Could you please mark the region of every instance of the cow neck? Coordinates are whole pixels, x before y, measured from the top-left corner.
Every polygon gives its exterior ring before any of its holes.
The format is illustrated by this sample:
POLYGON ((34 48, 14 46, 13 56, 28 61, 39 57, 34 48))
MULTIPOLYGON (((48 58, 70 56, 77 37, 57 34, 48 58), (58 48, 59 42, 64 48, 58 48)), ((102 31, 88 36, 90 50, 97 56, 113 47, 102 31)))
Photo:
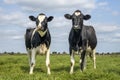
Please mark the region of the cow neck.
POLYGON ((36 31, 37 32, 38 32, 41 37, 42 37, 46 34, 48 30, 46 29, 45 31, 39 30, 37 29, 39 28, 35 28, 33 32, 32 31, 32 35, 31 39, 32 39, 36 31))
POLYGON ((46 32, 47 34, 47 28, 45 31, 39 30, 37 31, 41 37, 45 36, 46 32))
POLYGON ((73 29, 74 31, 75 36, 76 35, 80 35, 81 33, 81 29, 73 29))

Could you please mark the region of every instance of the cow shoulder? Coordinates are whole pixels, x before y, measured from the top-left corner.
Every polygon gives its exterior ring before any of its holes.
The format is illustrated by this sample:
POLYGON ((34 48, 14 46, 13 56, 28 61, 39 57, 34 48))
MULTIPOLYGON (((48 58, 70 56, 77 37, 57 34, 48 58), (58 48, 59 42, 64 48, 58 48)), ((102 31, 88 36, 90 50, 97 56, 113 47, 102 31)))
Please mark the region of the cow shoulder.
POLYGON ((25 38, 25 42, 26 48, 32 49, 31 48, 31 39, 32 33, 34 29, 35 28, 27 28, 26 31, 25 38))

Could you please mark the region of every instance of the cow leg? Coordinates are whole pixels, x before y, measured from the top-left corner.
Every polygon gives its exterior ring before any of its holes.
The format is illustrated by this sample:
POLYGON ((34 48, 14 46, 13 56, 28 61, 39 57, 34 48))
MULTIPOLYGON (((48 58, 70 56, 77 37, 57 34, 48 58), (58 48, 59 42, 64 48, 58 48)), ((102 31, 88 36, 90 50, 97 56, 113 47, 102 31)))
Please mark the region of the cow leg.
POLYGON ((72 50, 70 50, 70 52, 71 64, 70 74, 74 73, 73 72, 75 62, 74 57, 74 51, 72 50))
POLYGON ((80 68, 82 72, 85 68, 86 64, 86 58, 85 60, 86 56, 87 45, 87 41, 85 40, 83 40, 82 47, 83 50, 81 54, 81 59, 80 68))
POLYGON ((33 70, 35 65, 35 62, 36 50, 34 47, 32 50, 31 57, 30 68, 30 72, 28 73, 33 74, 33 70))
POLYGON ((84 51, 81 53, 81 61, 80 59, 81 64, 80 62, 80 68, 82 72, 85 68, 86 64, 85 58, 86 50, 82 50, 84 51))
POLYGON ((93 53, 93 59, 94 69, 96 69, 96 50, 94 48, 93 53))
POLYGON ((51 74, 50 69, 50 49, 47 50, 46 59, 46 64, 47 70, 47 74, 51 74))
POLYGON ((82 58, 81 60, 81 55, 83 51, 81 48, 78 53, 80 56, 80 61, 79 61, 81 65, 82 58))

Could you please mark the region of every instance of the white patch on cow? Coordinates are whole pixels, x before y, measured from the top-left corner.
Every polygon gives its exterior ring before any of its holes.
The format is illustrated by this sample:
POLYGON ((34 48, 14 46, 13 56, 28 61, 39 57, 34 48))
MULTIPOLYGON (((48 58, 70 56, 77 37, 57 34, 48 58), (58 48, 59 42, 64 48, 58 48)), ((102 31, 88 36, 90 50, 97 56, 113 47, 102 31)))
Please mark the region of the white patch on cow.
POLYGON ((41 44, 38 48, 40 54, 45 54, 47 50, 46 44, 41 44))
POLYGON ((47 30, 47 29, 44 31, 38 30, 39 35, 42 37, 46 34, 47 30))
POLYGON ((35 33, 38 29, 39 28, 35 28, 33 32, 32 31, 31 41, 35 33))
POLYGON ((71 65, 70 74, 74 73, 73 72, 75 62, 74 57, 74 51, 73 49, 70 57, 71 57, 71 65))
POLYGON ((90 46, 88 46, 86 51, 89 52, 93 51, 92 50, 90 46))
POLYGON ((87 50, 86 48, 87 53, 90 53, 92 50, 90 46, 88 46, 89 41, 87 39, 87 50))
POLYGON ((77 25, 73 26, 76 28, 79 26, 77 25))
POLYGON ((78 16, 82 13, 79 12, 75 12, 75 15, 78 16))
POLYGON ((39 22, 38 26, 40 29, 41 25, 41 24, 44 20, 46 16, 44 15, 39 15, 38 18, 39 22))

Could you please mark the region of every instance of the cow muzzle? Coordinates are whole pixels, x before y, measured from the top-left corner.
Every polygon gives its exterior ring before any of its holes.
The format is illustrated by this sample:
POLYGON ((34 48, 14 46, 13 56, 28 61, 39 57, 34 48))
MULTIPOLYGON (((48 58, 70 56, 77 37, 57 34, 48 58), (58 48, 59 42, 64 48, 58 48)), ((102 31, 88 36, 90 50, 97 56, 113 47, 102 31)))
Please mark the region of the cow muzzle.
POLYGON ((41 26, 37 26, 37 30, 43 30, 45 29, 41 26))
POLYGON ((74 29, 81 29, 78 25, 74 25, 74 29))

